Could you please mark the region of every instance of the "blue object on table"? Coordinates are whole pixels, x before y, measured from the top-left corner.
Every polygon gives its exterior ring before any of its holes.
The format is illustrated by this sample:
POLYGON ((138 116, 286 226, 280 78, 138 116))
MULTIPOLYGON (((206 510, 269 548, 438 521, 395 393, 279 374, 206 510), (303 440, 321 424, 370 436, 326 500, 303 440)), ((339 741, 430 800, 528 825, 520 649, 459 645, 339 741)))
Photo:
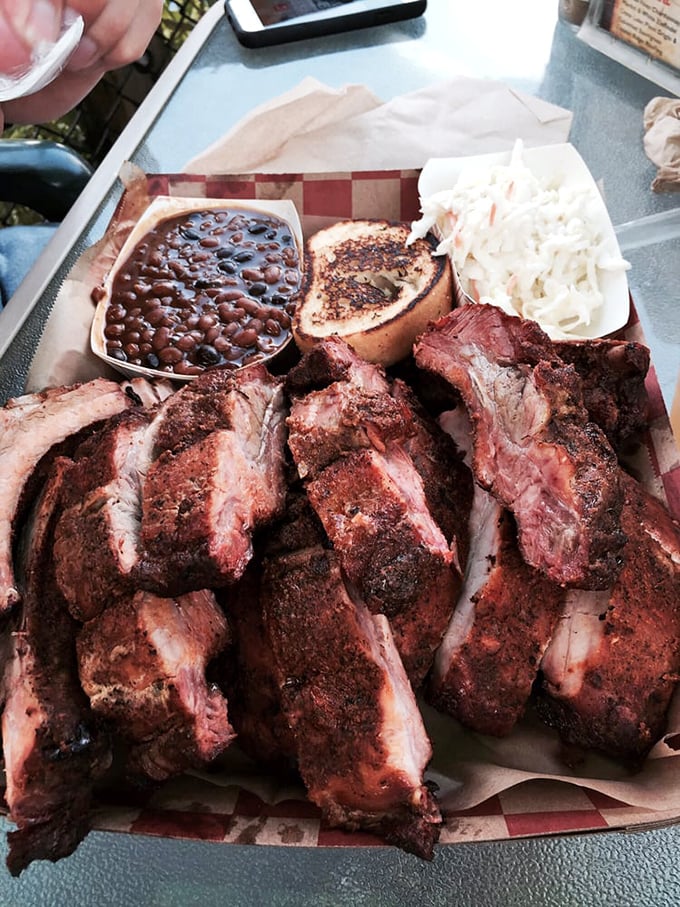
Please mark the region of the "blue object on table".
POLYGON ((15 139, 2 139, 0 143, 0 200, 21 205, 34 211, 46 219, 46 223, 5 227, 0 229, 0 307, 4 306, 15 291, 53 234, 59 221, 63 219, 89 180, 93 171, 90 165, 77 153, 61 143, 43 140, 15 139))

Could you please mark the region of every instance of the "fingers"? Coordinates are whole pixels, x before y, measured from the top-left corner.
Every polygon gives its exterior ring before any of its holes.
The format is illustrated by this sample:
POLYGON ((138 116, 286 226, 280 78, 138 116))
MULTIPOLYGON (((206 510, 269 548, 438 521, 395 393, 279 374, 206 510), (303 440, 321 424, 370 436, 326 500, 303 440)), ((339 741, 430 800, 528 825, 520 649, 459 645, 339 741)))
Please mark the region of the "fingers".
MULTIPOLYGON (((17 123, 36 123, 56 118, 74 107, 87 94, 106 71, 124 66, 139 59, 146 49, 161 19, 163 0, 68 0, 68 7, 83 16, 86 28, 80 44, 62 72, 54 82, 32 95, 2 104, 5 120, 17 123)), ((26 10, 48 2, 48 0, 0 0, 0 65, 5 57, 10 44, 5 41, 5 33, 13 35, 5 9, 11 9, 15 19, 23 9, 24 21, 32 28, 36 27, 34 19, 30 23, 26 10)), ((26 54, 21 40, 14 38, 20 56, 26 54)), ((64 0, 52 0, 60 4, 64 0)))
POLYGON ((0 0, 0 72, 9 73, 16 69, 30 64, 33 51, 44 42, 51 43, 55 42, 59 36, 62 22, 64 5, 63 0, 0 0))
POLYGON ((100 0, 98 14, 92 19, 92 0, 72 0, 70 6, 81 13, 85 19, 86 29, 80 45, 69 62, 68 69, 74 72, 96 67, 106 70, 115 69, 138 60, 146 49, 160 21, 164 0, 100 0))
POLYGON ((75 107, 93 88, 103 73, 97 70, 90 69, 81 73, 64 72, 53 82, 34 94, 6 102, 2 105, 5 121, 16 124, 35 124, 48 122, 62 116, 75 107))

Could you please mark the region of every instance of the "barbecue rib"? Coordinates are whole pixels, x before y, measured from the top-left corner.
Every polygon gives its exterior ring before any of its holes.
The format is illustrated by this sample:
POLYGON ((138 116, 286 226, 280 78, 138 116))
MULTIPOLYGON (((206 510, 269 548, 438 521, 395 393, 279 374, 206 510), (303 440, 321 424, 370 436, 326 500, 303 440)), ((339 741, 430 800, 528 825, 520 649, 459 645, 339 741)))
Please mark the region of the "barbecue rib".
POLYGON ((143 591, 112 604, 98 616, 84 625, 76 639, 81 682, 94 712, 113 726, 118 734, 130 744, 126 770, 132 775, 144 775, 159 781, 188 769, 208 764, 227 747, 234 735, 228 720, 226 701, 217 688, 207 683, 205 673, 207 665, 228 643, 228 624, 211 591, 198 591, 170 600, 143 591))
POLYGON ((404 447, 422 480, 428 508, 436 523, 441 529, 448 543, 455 547, 460 568, 464 569, 470 545, 468 518, 472 504, 474 483, 469 467, 465 463, 461 452, 465 447, 454 439, 429 415, 412 390, 402 380, 395 380, 392 384, 392 395, 410 410, 413 421, 413 434, 404 441, 404 447))
POLYGON ((15 585, 12 558, 14 524, 24 488, 33 471, 43 456, 64 439, 133 405, 135 396, 116 383, 100 377, 86 384, 55 388, 9 400, 0 411, 0 613, 7 612, 20 598, 15 585))
POLYGON ((137 572, 138 585, 162 595, 175 595, 194 590, 224 585, 239 578, 252 554, 252 530, 265 523, 282 510, 285 496, 285 415, 283 391, 280 380, 272 377, 260 363, 234 372, 227 369, 210 369, 172 396, 163 406, 156 431, 153 458, 142 484, 142 512, 141 535, 143 554, 137 572))
MULTIPOLYGON (((550 640, 564 601, 564 590, 524 562, 518 548, 515 522, 511 514, 480 486, 475 486, 470 518, 471 547, 460 596, 442 644, 437 652, 428 689, 428 699, 436 708, 453 716, 464 725, 480 733, 503 736, 508 734, 522 715, 529 700, 543 654, 550 640)), ((471 443, 469 421, 462 407, 440 416, 440 423, 453 437, 462 451, 471 443)))
POLYGON ((580 381, 572 365, 567 367, 556 355, 551 341, 534 322, 507 315, 495 306, 469 305, 457 309, 431 326, 416 344, 415 356, 418 366, 446 378, 460 392, 472 421, 474 441, 473 469, 476 480, 514 514, 517 523, 520 548, 527 563, 543 571, 556 583, 592 589, 606 588, 614 579, 620 566, 620 550, 625 540, 619 522, 622 500, 616 456, 600 428, 589 421, 582 400, 580 381))
POLYGON ((570 743, 593 748, 627 760, 639 760, 664 732, 667 708, 680 673, 680 526, 671 518, 664 506, 630 476, 622 477, 625 495, 622 523, 628 538, 623 554, 624 565, 611 591, 595 593, 570 592, 562 620, 542 661, 542 695, 538 703, 540 714, 570 743))
POLYGON ((318 546, 272 559, 266 564, 262 592, 262 608, 280 688, 282 705, 294 737, 299 768, 311 800, 320 806, 328 823, 351 830, 359 828, 375 831, 390 842, 429 860, 439 832, 441 818, 435 800, 423 782, 423 774, 432 752, 415 699, 394 644, 386 617, 371 614, 345 583, 335 553, 318 546))
POLYGON ((65 463, 58 460, 22 531, 19 558, 19 584, 22 595, 22 607, 9 626, 10 651, 4 668, 2 733, 9 817, 18 827, 10 833, 7 864, 13 876, 18 874, 35 859, 57 860, 71 854, 90 829, 90 804, 94 781, 109 765, 111 755, 105 741, 95 733, 93 716, 79 683, 75 647, 75 626, 55 583, 51 562, 51 539, 65 463))
POLYGON ((291 372, 287 386, 294 396, 288 421, 288 444, 311 502, 348 577, 372 613, 383 613, 390 619, 401 658, 414 687, 421 685, 447 624, 460 582, 455 539, 451 547, 429 511, 424 483, 405 447, 418 430, 417 417, 403 393, 394 397, 383 370, 360 359, 337 337, 318 345, 291 372), (308 393, 304 394, 306 374, 310 376, 308 393), (339 378, 324 386, 324 377, 339 378))
POLYGON ((581 378, 585 405, 591 420, 603 430, 615 451, 621 455, 634 442, 638 440, 648 421, 649 400, 644 382, 650 366, 650 351, 640 343, 607 339, 556 341, 554 345, 556 353, 564 362, 573 364, 581 378))
POLYGON ((372 450, 357 451, 326 468, 319 477, 306 485, 309 498, 342 562, 344 570, 372 612, 386 614, 395 630, 395 640, 411 682, 418 688, 426 674, 450 618, 461 577, 452 561, 451 553, 441 532, 432 520, 425 504, 421 483, 411 461, 399 447, 386 456, 372 450))
POLYGON ((314 347, 288 374, 285 387, 294 399, 288 419, 288 443, 301 478, 314 477, 324 468, 342 456, 355 450, 375 448, 383 453, 389 444, 403 441, 414 433, 413 415, 407 406, 392 396, 389 384, 382 369, 363 361, 341 339, 333 337, 314 347))
POLYGON ((277 557, 309 547, 328 544, 321 526, 305 494, 292 485, 288 492, 285 511, 282 518, 269 527, 245 573, 239 582, 220 591, 220 598, 228 617, 234 645, 220 659, 222 682, 227 691, 230 708, 230 716, 241 749, 257 762, 283 768, 289 767, 295 755, 295 745, 287 718, 281 707, 281 698, 270 645, 265 626, 260 591, 263 567, 262 556, 277 557))
POLYGON ((140 558, 141 490, 142 478, 147 469, 153 433, 149 428, 153 420, 153 412, 146 410, 129 410, 113 418, 78 448, 68 474, 63 504, 64 509, 56 527, 54 548, 57 580, 74 617, 81 621, 90 620, 121 595, 130 595, 136 590, 135 571, 140 558))

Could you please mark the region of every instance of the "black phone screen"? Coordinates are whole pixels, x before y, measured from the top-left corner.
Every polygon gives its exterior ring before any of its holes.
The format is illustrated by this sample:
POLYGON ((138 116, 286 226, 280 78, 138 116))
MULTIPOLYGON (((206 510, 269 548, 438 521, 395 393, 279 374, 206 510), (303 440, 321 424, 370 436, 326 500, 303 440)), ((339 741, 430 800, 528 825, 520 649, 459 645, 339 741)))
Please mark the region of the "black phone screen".
POLYGON ((269 26, 303 16, 324 11, 340 6, 346 6, 349 0, 251 0, 252 5, 259 18, 264 26, 269 26))
POLYGON ((353 30, 362 27, 379 25, 419 16, 426 10, 426 0, 225 0, 225 10, 240 42, 246 46, 253 48, 353 30))

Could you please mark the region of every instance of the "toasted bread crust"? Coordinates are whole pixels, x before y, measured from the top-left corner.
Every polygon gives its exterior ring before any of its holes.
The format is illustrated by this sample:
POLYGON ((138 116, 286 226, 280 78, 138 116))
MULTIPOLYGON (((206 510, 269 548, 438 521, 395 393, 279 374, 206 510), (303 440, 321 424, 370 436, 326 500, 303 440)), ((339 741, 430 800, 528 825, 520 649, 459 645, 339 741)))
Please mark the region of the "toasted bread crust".
POLYGON ((404 358, 411 352, 414 341, 431 321, 440 317, 451 309, 453 288, 450 262, 446 256, 433 256, 435 242, 425 238, 407 246, 406 241, 410 231, 409 223, 383 220, 345 220, 317 232, 306 243, 304 276, 297 310, 293 322, 294 337, 300 349, 306 353, 319 339, 338 334, 365 360, 388 366, 404 358))

